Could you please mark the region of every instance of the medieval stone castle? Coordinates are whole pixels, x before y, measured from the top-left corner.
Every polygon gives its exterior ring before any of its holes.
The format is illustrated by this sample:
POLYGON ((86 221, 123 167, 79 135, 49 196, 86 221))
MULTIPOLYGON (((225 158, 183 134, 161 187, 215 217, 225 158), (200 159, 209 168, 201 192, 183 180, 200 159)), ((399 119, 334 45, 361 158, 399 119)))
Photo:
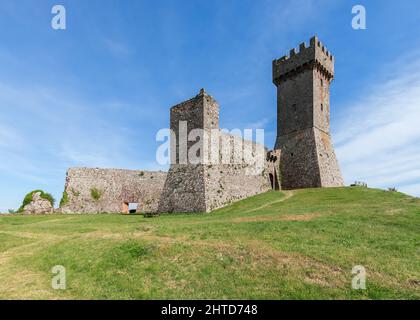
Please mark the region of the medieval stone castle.
MULTIPOLYGON (((298 52, 293 48, 289 55, 273 61, 273 82, 277 88, 277 136, 274 149, 270 151, 262 145, 219 131, 219 107, 216 101, 202 89, 196 97, 170 108, 170 128, 175 134, 175 141, 171 141, 171 164, 168 172, 157 172, 138 170, 83 168, 70 168, 67 173, 64 195, 60 210, 65 213, 129 213, 129 204, 137 204, 137 212, 152 214, 178 212, 208 212, 245 198, 270 190, 343 186, 343 181, 331 141, 330 132, 330 109, 329 88, 334 76, 334 58, 331 54, 317 38, 313 36, 308 47, 302 42, 298 52), (180 127, 183 123, 187 124, 187 134, 197 128, 206 133, 218 133, 217 138, 211 141, 201 154, 202 160, 212 153, 208 149, 220 144, 226 143, 231 146, 226 156, 230 161, 186 163, 180 161, 181 147, 179 143, 180 127), (236 154, 240 154, 247 148, 252 150, 252 156, 263 153, 262 164, 234 160, 236 154)), ((222 158, 222 152, 216 151, 216 158, 222 158)), ((193 148, 192 144, 188 141, 187 148, 193 148)), ((207 140, 199 139, 203 145, 207 140)))

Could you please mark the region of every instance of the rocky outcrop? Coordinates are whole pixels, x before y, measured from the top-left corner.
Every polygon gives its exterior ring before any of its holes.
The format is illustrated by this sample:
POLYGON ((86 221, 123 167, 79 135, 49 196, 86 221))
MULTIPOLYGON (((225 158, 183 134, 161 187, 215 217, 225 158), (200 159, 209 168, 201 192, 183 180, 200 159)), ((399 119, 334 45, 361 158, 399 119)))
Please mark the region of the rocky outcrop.
POLYGON ((35 192, 32 196, 32 201, 23 208, 23 214, 50 214, 54 213, 54 208, 50 201, 41 197, 41 192, 35 192))

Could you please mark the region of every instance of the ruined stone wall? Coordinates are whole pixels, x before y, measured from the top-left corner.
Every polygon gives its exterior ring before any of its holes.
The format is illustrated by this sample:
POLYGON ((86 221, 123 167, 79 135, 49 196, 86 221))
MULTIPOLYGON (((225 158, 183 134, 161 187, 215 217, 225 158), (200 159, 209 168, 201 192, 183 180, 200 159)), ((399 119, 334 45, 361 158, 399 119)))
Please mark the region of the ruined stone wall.
POLYGON ((67 173, 65 189, 68 198, 68 202, 60 208, 63 213, 121 213, 125 208, 124 204, 129 203, 138 203, 138 212, 152 213, 157 212, 161 194, 167 174, 166 172, 156 172, 137 170, 105 169, 91 168, 70 168, 67 173), (92 193, 100 196, 96 200, 92 193))
MULTIPOLYGON (((265 160, 266 152, 265 147, 250 141, 244 141, 242 138, 223 133, 219 129, 219 107, 216 101, 203 90, 194 98, 177 105, 171 109, 171 128, 179 138, 180 121, 188 121, 188 133, 194 129, 203 129, 208 135, 205 140, 207 147, 200 150, 199 164, 190 163, 190 157, 187 164, 179 163, 181 149, 179 141, 175 144, 171 143, 176 149, 174 160, 170 168, 159 206, 159 212, 208 212, 231 203, 268 190, 270 186, 265 160), (253 163, 252 158, 257 156, 257 152, 261 153, 261 161, 253 163), (252 159, 244 159, 245 156, 252 159)), ((188 142, 188 151, 197 142, 188 142)), ((203 146, 202 140, 198 145, 203 146)))
POLYGON ((192 131, 195 129, 203 129, 208 135, 214 129, 219 129, 219 106, 215 100, 202 89, 201 89, 199 94, 193 98, 172 107, 170 111, 170 127, 175 136, 175 141, 171 141, 171 148, 175 148, 175 152, 171 152, 171 164, 183 164, 192 163, 188 157, 188 151, 194 145, 202 150, 203 140, 193 135, 192 131), (187 144, 182 144, 181 141, 187 141, 187 144))
POLYGON ((241 165, 227 165, 209 166, 205 167, 204 174, 206 190, 205 196, 207 212, 220 208, 237 201, 268 191, 270 187, 267 171, 263 171, 258 174, 251 174, 247 172, 247 165, 241 165))
POLYGON ((266 156, 267 151, 263 145, 228 134, 220 133, 220 144, 228 142, 230 149, 220 148, 219 159, 220 163, 217 165, 209 165, 204 168, 206 206, 208 212, 226 205, 269 190, 271 188, 268 174, 266 156), (227 153, 230 160, 228 164, 223 158, 227 153))
POLYGON ((23 214, 27 215, 40 214, 52 214, 54 213, 54 209, 53 205, 50 201, 50 200, 42 198, 41 193, 43 192, 36 192, 32 194, 32 199, 30 203, 23 207, 23 214))
POLYGON ((180 164, 173 164, 170 168, 164 186, 160 202, 158 211, 162 213, 183 212, 206 212, 204 172, 204 165, 180 164))
MULTIPOLYGON (((266 151, 264 146, 219 131, 219 112, 217 102, 202 90, 196 97, 176 106, 171 109, 171 128, 176 134, 177 142, 170 145, 176 148, 175 157, 171 157, 172 163, 168 173, 132 170, 76 168, 68 169, 65 190, 69 202, 61 207, 62 212, 75 213, 98 213, 102 212, 117 213, 126 210, 126 203, 139 203, 138 211, 147 213, 194 212, 208 212, 234 202, 271 189, 266 166, 266 151), (194 129, 203 129, 209 134, 207 142, 209 147, 200 149, 200 163, 178 163, 180 159, 179 154, 182 147, 178 140, 179 136, 180 121, 186 121, 188 126, 186 135, 194 129), (92 198, 92 189, 101 194, 99 199, 92 198), (211 154, 215 149, 217 153, 216 160, 211 154), (216 139, 212 138, 214 134, 216 139)), ((186 152, 195 145, 198 141, 188 141, 186 152)), ((203 145, 204 140, 199 140, 199 145, 203 145)))
POLYGON ((234 136, 220 134, 220 141, 224 140, 228 140, 232 141, 232 147, 229 152, 230 163, 223 162, 221 152, 219 164, 200 164, 196 165, 190 164, 185 165, 179 164, 171 165, 166 182, 159 207, 159 212, 209 212, 235 202, 260 193, 268 191, 271 187, 267 167, 267 163, 265 158, 266 152, 264 147, 251 141, 246 141, 234 136), (262 152, 262 162, 246 162, 241 159, 236 159, 238 154, 243 154, 243 148, 249 148, 256 158, 258 152, 262 152), (238 143, 240 139, 242 143, 238 143))

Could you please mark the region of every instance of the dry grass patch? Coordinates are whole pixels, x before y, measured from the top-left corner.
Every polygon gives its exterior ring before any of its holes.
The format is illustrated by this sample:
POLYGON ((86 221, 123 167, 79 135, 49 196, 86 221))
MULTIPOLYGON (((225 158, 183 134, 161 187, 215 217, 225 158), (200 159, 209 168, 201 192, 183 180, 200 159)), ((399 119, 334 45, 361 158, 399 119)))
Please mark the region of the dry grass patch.
POLYGON ((327 216, 332 214, 330 213, 308 213, 306 214, 296 214, 272 216, 272 215, 249 217, 244 217, 232 219, 231 222, 258 222, 281 221, 309 221, 317 218, 327 216))

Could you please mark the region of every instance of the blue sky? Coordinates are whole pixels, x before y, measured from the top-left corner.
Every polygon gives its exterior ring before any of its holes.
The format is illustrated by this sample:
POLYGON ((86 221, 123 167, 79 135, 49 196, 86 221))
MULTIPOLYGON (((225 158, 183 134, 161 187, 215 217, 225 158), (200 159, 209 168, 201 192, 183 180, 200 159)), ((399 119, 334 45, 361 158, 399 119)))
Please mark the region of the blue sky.
POLYGON ((420 197, 420 2, 416 0, 388 1, 349 1, 326 0, 262 1, 191 0, 145 1, 77 0, 65 1, 1 0, 0 8, 0 211, 18 207, 24 195, 31 190, 41 188, 52 193, 59 201, 64 186, 66 169, 73 166, 114 167, 137 169, 161 169, 155 160, 157 130, 168 126, 170 106, 194 96, 202 86, 219 101, 221 108, 221 126, 229 129, 257 127, 266 129, 266 146, 273 147, 276 127, 276 92, 271 80, 271 62, 316 34, 336 58, 336 77, 331 88, 332 134, 341 168, 347 184, 357 180, 365 181, 371 186, 384 188, 394 186, 403 191, 420 197), (67 30, 51 29, 51 8, 58 3, 64 5, 67 11, 67 30), (352 5, 363 4, 367 11, 367 30, 351 29, 352 5))

